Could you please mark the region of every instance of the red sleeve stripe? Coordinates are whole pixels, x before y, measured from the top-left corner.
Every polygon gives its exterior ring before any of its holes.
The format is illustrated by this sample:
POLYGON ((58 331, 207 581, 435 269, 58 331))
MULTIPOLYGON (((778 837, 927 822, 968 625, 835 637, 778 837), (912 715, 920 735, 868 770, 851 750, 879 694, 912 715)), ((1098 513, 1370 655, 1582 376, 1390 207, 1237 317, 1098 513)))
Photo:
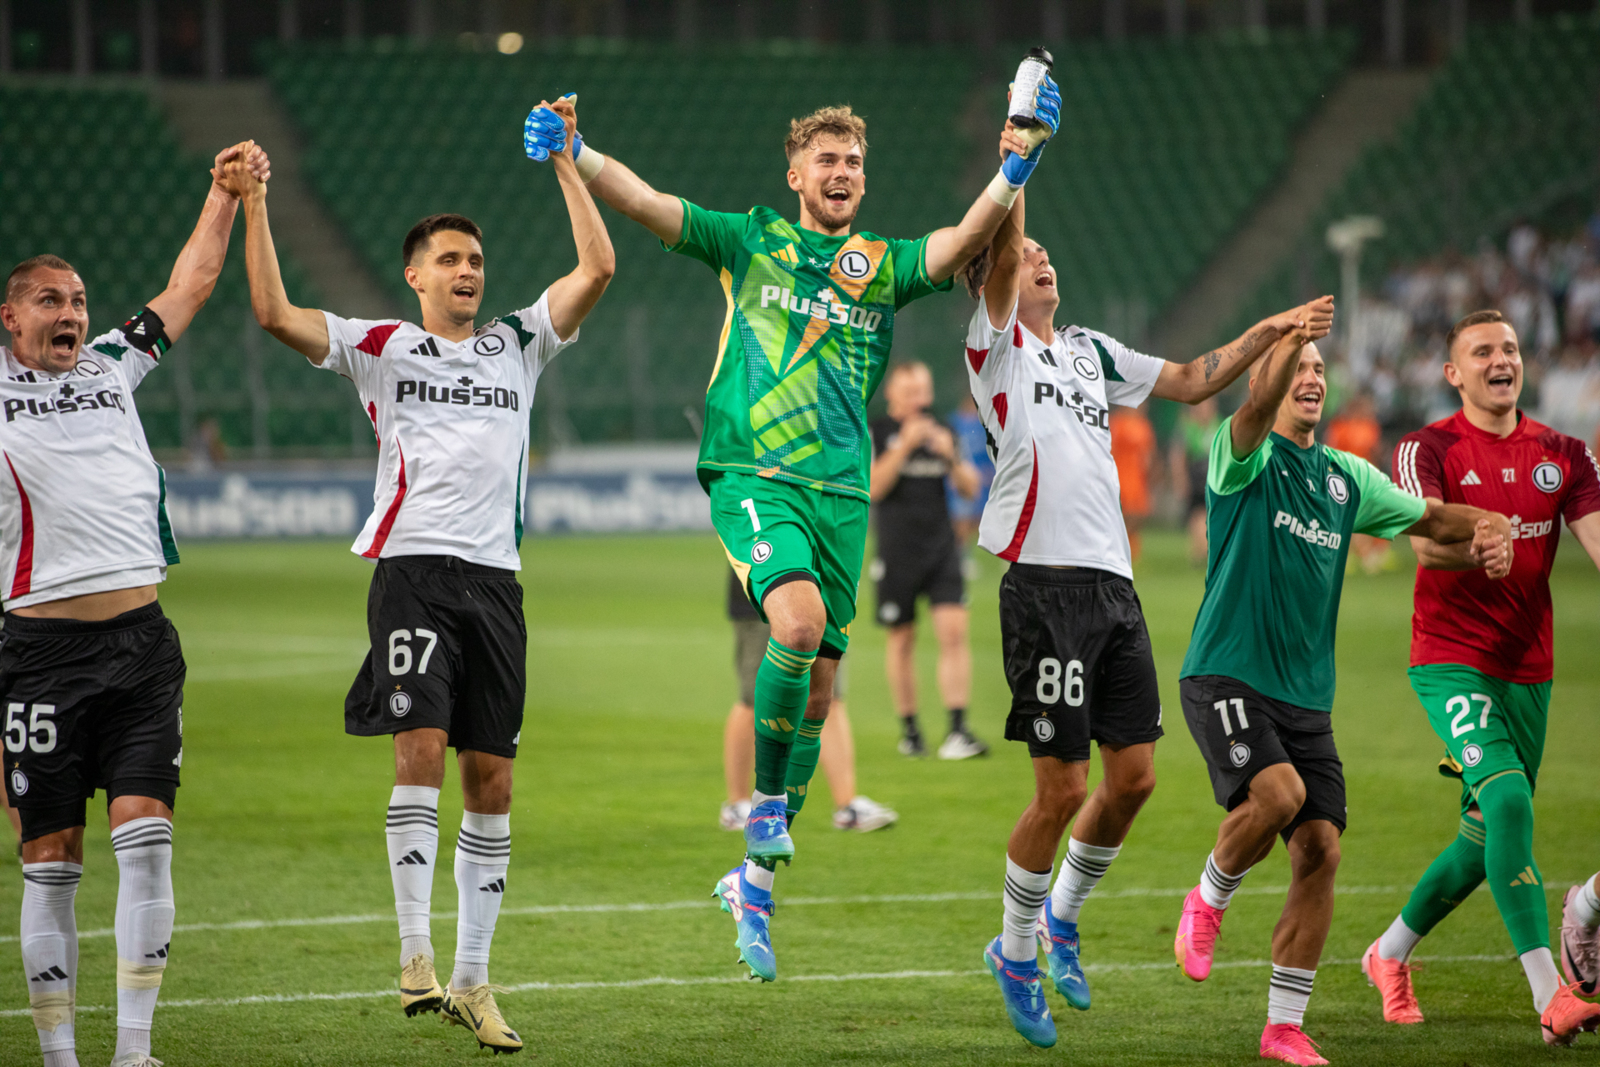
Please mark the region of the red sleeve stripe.
POLYGON ((375 357, 381 356, 383 349, 390 337, 398 328, 398 323, 380 325, 370 329, 361 342, 356 345, 357 350, 365 352, 375 357))
POLYGON ((1033 463, 1031 480, 1013 537, 1007 547, 998 555, 1009 562, 1016 562, 1019 556, 1035 511, 1038 485, 1038 472, 1037 449, 1036 444, 1033 449, 1033 463))
POLYGON ((1421 443, 1416 440, 1403 440, 1396 450, 1395 472, 1396 478, 1402 490, 1420 498, 1425 495, 1420 484, 1416 469, 1416 459, 1421 443))
POLYGON ((398 489, 380 524, 368 549, 361 554, 366 558, 378 558, 391 530, 407 492, 407 482, 403 450, 397 442, 397 449, 399 456, 398 489))
POLYGON ((21 535, 17 561, 9 599, 14 599, 30 593, 34 545, 34 527, 30 500, 7 453, 5 457, 18 492, 20 503, 21 535))
POLYGON ((1008 414, 1008 402, 1006 394, 1002 392, 994 395, 992 399, 992 406, 1002 431, 1005 427, 1008 414))

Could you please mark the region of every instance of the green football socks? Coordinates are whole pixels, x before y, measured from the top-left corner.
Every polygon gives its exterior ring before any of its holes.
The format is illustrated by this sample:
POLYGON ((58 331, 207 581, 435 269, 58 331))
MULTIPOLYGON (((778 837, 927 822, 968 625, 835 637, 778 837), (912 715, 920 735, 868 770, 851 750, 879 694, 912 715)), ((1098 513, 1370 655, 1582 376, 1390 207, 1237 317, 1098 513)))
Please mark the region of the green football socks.
POLYGON ((1507 772, 1491 778, 1477 788, 1476 798, 1485 820, 1486 840, 1483 864, 1495 902, 1519 955, 1548 946, 1548 910, 1543 881, 1532 856, 1533 816, 1531 792, 1527 778, 1519 772, 1507 772))
POLYGON ((817 651, 804 652, 793 650, 773 639, 769 639, 765 656, 757 672, 754 703, 756 744, 756 791, 771 796, 782 796, 785 792, 785 780, 798 726, 803 716, 809 693, 810 671, 817 651))
POLYGON ((1485 824, 1464 813, 1456 838, 1430 865, 1415 888, 1400 915, 1407 927, 1418 935, 1426 935, 1468 897, 1485 878, 1485 824))
POLYGON ((805 718, 801 722, 793 745, 790 751, 785 781, 786 804, 791 822, 803 807, 811 780, 814 775, 820 756, 820 739, 826 720, 805 718))

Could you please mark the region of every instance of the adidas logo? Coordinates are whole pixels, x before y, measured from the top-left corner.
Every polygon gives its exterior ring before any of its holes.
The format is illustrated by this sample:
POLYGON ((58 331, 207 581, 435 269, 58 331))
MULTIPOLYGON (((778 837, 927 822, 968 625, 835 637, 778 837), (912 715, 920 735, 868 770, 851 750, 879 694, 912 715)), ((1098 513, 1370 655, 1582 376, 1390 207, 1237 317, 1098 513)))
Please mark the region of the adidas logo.
POLYGON ((1527 866, 1516 878, 1511 881, 1510 886, 1515 887, 1519 885, 1536 886, 1540 884, 1537 876, 1531 866, 1527 866))
POLYGON ((1462 486, 1476 486, 1482 484, 1481 480, 1474 470, 1469 469, 1468 473, 1458 482, 1462 486))
POLYGON ((399 860, 395 865, 428 865, 425 857, 421 854, 419 850, 414 849, 399 860))
POLYGON ((440 358, 440 353, 433 338, 430 336, 425 341, 409 351, 412 354, 435 357, 433 358, 440 358))
POLYGON ((70 977, 59 965, 52 965, 49 969, 30 979, 31 982, 45 982, 66 980, 70 977))
POLYGON ((170 948, 170 941, 155 952, 145 954, 145 958, 150 959, 166 959, 170 948))
POLYGON ((503 894, 505 889, 505 881, 503 877, 479 888, 481 892, 490 892, 499 894, 503 894))

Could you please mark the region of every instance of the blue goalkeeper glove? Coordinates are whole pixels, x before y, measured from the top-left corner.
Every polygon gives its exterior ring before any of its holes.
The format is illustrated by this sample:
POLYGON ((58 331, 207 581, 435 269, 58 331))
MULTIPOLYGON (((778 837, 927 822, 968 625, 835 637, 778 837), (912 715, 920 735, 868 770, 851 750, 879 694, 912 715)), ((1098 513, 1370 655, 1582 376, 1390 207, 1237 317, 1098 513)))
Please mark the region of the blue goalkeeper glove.
MULTIPOLYGON (((542 106, 531 110, 525 122, 523 139, 525 153, 530 159, 541 162, 548 160, 551 155, 560 154, 566 148, 566 126, 564 120, 550 108, 542 106)), ((577 146, 581 141, 575 139, 575 155, 577 146)))
POLYGON ((1041 156, 1045 145, 1059 128, 1061 99, 1058 86, 1047 74, 1036 91, 1035 104, 1035 117, 1041 124, 1017 132, 1025 139, 1033 143, 1031 150, 1025 157, 1012 153, 1002 162, 1001 175, 1012 188, 1020 189, 1034 170, 1041 156))

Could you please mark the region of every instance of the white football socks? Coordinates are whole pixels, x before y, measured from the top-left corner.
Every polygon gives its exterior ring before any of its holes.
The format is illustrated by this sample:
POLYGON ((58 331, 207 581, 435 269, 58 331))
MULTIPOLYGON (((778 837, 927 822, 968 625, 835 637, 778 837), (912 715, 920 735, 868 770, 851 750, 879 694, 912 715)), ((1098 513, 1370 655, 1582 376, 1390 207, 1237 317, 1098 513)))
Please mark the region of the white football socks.
POLYGON ((747 883, 759 889, 771 892, 775 883, 775 870, 765 868, 755 862, 747 858, 744 864, 744 877, 747 883))
POLYGON ((1012 962, 1034 964, 1038 959, 1037 926, 1041 909, 1050 894, 1051 871, 1033 872, 1015 863, 1008 855, 1006 861, 1006 874, 1004 888, 1004 914, 1002 938, 1002 956, 1012 962))
POLYGON ((505 891, 510 845, 509 814, 492 815, 464 812, 455 852, 454 869, 458 893, 458 935, 453 974, 450 983, 452 989, 460 990, 487 982, 489 956, 496 923, 505 891))
POLYGON ((1542 1014, 1560 987, 1564 984, 1558 972, 1550 948, 1542 947, 1521 954, 1519 958, 1529 982, 1535 1008, 1542 1014))
POLYGON ((401 943, 401 965, 418 953, 433 959, 429 918, 433 877, 438 847, 437 813, 439 790, 433 787, 396 785, 393 789, 387 813, 386 832, 388 855, 401 943))
POLYGON ((1408 964, 1412 953, 1424 935, 1411 930, 1404 922, 1402 916, 1397 916, 1378 941, 1377 954, 1381 958, 1408 964))
POLYGON ((74 1024, 75 989, 78 960, 78 938, 73 905, 83 865, 63 862, 25 863, 20 925, 20 944, 34 1023, 47 1067, 76 1067, 74 1024))
POLYGON ((1574 895, 1572 903, 1574 915, 1581 925, 1589 929, 1600 927, 1600 895, 1596 891, 1596 883, 1600 881, 1600 875, 1596 875, 1582 885, 1578 893, 1574 895))
POLYGON ((1051 912, 1057 920, 1076 923, 1085 901, 1120 851, 1120 846, 1110 847, 1089 845, 1069 836, 1066 855, 1056 879, 1050 900, 1051 912))
POLYGON ((116 909, 118 1029, 116 1055, 150 1051, 150 1032, 159 991, 167 961, 175 914, 171 872, 173 824, 165 818, 144 817, 128 821, 110 833, 119 869, 119 886, 116 909))
POLYGON ((1302 1025, 1314 981, 1315 971, 1281 966, 1274 964, 1269 986, 1269 1007, 1268 1020, 1270 1024, 1290 1024, 1298 1027, 1302 1025))
POLYGON ((1249 868, 1236 875, 1230 875, 1224 872, 1216 865, 1214 852, 1208 856, 1199 885, 1201 895, 1205 902, 1212 907, 1220 910, 1228 907, 1232 897, 1239 887, 1249 868))

